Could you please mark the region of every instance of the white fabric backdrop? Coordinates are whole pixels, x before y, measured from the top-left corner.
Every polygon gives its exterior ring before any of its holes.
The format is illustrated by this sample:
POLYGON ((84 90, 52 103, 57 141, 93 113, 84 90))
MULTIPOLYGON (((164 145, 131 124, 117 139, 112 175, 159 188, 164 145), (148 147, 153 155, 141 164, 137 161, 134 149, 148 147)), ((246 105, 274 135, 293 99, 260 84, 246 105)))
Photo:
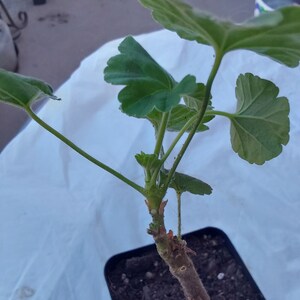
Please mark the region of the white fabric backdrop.
MULTIPOLYGON (((79 156, 32 121, 7 147, 0 157, 0 300, 28 299, 41 300, 110 300, 104 279, 103 270, 105 262, 114 254, 153 242, 145 232, 150 220, 142 197, 132 189, 79 156)), ((290 69, 250 52, 238 51, 225 57, 213 88, 214 108, 234 111, 235 105, 234 91, 236 78, 240 73, 251 72, 264 78, 272 80, 281 88, 280 94, 289 97, 291 104, 291 139, 280 157, 261 166, 251 165, 243 161, 231 150, 228 120, 217 118, 209 124, 211 129, 197 138, 179 168, 209 183, 214 189, 212 196, 202 197, 183 195, 183 223, 185 232, 207 226, 215 226, 224 230, 232 240, 266 298, 270 300, 300 300, 300 238, 299 234, 300 222, 300 176, 299 172, 300 152, 300 99, 299 68, 290 69), (196 157, 197 164, 188 158, 196 157)), ((40 117, 60 131, 86 151, 142 184, 142 173, 133 156, 141 151, 151 151, 153 147, 153 131, 149 122, 124 116, 118 109, 117 94, 120 88, 104 83, 103 70, 109 57, 117 53, 118 40, 108 43, 83 61, 80 67, 55 94, 64 100, 48 102, 39 113, 40 117)), ((150 54, 179 80, 187 73, 196 74, 198 81, 205 82, 213 60, 212 50, 208 47, 179 39, 175 34, 165 30, 137 37, 150 54)), ((174 194, 169 193, 166 219, 168 227, 176 228, 176 203, 174 194)))

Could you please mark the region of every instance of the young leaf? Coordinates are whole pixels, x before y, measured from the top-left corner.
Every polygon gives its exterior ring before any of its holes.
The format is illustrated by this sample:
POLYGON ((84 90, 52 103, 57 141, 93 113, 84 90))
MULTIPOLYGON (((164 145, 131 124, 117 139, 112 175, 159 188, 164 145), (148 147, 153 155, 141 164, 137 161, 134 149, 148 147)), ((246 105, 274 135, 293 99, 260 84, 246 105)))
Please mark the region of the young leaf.
MULTIPOLYGON (((167 128, 167 130, 173 132, 177 132, 181 130, 186 124, 189 120, 197 115, 197 111, 186 106, 181 104, 179 104, 172 109, 167 128)), ((162 113, 156 110, 153 110, 146 118, 152 123, 155 128, 158 128, 160 121, 162 117, 162 113)), ((205 116, 202 124, 198 127, 197 132, 208 130, 208 126, 204 125, 203 123, 206 123, 210 121, 214 116, 205 116)), ((187 128, 186 132, 189 132, 193 126, 193 124, 188 128, 187 128)))
MULTIPOLYGON (((206 88, 204 84, 202 83, 197 83, 197 89, 192 94, 184 96, 184 101, 187 106, 192 109, 198 111, 200 111, 205 97, 205 90, 206 88)), ((211 95, 210 98, 211 100, 211 95)))
POLYGON ((157 156, 156 154, 147 154, 143 152, 139 153, 141 154, 136 154, 135 157, 138 163, 147 170, 151 170, 156 168, 160 165, 160 161, 157 156))
MULTIPOLYGON (((183 97, 185 104, 190 108, 197 111, 200 111, 202 107, 205 98, 205 94, 206 86, 202 83, 198 83, 197 85, 197 89, 192 93, 183 97)), ((210 94, 209 101, 208 110, 212 110, 213 109, 211 100, 212 96, 210 94)))
POLYGON ((278 97, 279 90, 272 82, 260 78, 249 73, 238 76, 236 90, 236 96, 238 101, 236 114, 230 115, 231 123, 231 139, 233 150, 238 153, 240 157, 246 160, 250 163, 261 164, 279 155, 282 150, 282 145, 287 145, 289 138, 289 105, 288 100, 284 97, 278 97))
MULTIPOLYGON (((184 192, 189 192, 193 194, 202 195, 209 195, 212 193, 212 189, 210 185, 196 178, 177 172, 175 172, 171 182, 170 187, 174 189, 177 192, 181 194, 184 192)), ((168 175, 168 170, 165 169, 161 171, 162 183, 162 185, 165 179, 168 175)))
POLYGON ((56 100, 60 100, 55 96, 53 95, 53 91, 51 87, 46 83, 42 81, 38 80, 34 78, 28 77, 0 69, 0 101, 17 106, 24 109, 24 108, 29 107, 32 102, 41 99, 45 97, 49 97, 56 100))
POLYGON ((299 65, 300 55, 300 7, 286 7, 279 10, 263 14, 253 19, 247 21, 241 24, 235 24, 229 21, 222 21, 199 11, 184 3, 180 0, 139 0, 143 5, 152 10, 154 19, 166 28, 177 33, 182 38, 213 46, 216 52, 223 55, 228 52, 239 49, 247 49, 269 57, 276 61, 291 67, 295 67, 299 65))
POLYGON ((162 112, 166 112, 170 110, 179 103, 181 97, 186 94, 192 93, 196 88, 195 77, 190 75, 185 76, 178 84, 171 75, 160 66, 146 51, 141 45, 134 40, 134 38, 129 36, 123 40, 119 47, 120 54, 110 59, 107 66, 104 71, 104 77, 107 82, 117 85, 127 85, 121 91, 118 98, 121 103, 121 107, 122 111, 131 116, 140 117, 144 117, 148 114, 155 108, 162 112))

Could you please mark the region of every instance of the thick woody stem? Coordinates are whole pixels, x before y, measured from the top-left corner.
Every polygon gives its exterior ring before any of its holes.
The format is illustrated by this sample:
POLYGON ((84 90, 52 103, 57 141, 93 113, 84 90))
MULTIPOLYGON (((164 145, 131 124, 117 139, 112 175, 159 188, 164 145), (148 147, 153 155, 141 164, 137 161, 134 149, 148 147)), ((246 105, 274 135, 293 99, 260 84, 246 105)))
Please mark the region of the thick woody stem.
POLYGON ((153 221, 150 225, 150 229, 148 231, 153 237, 155 241, 158 253, 168 266, 171 273, 175 278, 177 278, 183 289, 186 300, 211 300, 207 293, 197 272, 192 261, 188 255, 188 253, 194 253, 186 245, 185 241, 179 239, 173 235, 172 231, 167 232, 164 223, 164 208, 167 202, 162 200, 159 209, 149 209, 153 221))

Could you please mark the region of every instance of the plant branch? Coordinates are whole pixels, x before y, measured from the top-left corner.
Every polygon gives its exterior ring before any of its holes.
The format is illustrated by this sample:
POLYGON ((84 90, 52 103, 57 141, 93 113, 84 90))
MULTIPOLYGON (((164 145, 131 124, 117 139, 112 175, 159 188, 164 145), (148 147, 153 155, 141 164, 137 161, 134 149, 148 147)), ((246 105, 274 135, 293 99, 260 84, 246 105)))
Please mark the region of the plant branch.
POLYGON ((223 53, 221 52, 216 52, 216 54, 215 61, 206 84, 205 96, 201 110, 200 110, 196 120, 193 128, 189 134, 186 140, 177 156, 169 173, 167 179, 164 189, 167 190, 174 174, 182 158, 190 143, 203 119, 204 116, 208 105, 209 104, 210 94, 213 82, 217 73, 223 57, 223 53))
MULTIPOLYGON (((156 143, 154 151, 154 154, 156 154, 158 158, 159 157, 163 151, 163 141, 168 123, 170 115, 170 112, 166 112, 162 114, 162 118, 160 124, 159 129, 156 135, 156 143)), ((159 167, 157 167, 153 174, 151 176, 150 182, 150 186, 154 186, 156 183, 156 181, 162 164, 164 163, 161 163, 159 167)))
POLYGON ((153 184, 155 183, 158 175, 160 171, 162 166, 169 156, 178 142, 182 136, 187 130, 187 129, 191 127, 197 116, 196 115, 189 119, 188 121, 179 132, 173 141, 168 149, 162 156, 161 161, 160 159, 160 164, 157 168, 152 177, 153 184))
MULTIPOLYGON (((198 300, 210 300, 210 299, 189 255, 189 254, 194 253, 186 246, 186 242, 173 235, 172 231, 167 232, 164 221, 164 209, 167 203, 166 201, 161 201, 160 209, 152 209, 148 206, 152 219, 148 233, 152 235, 154 239, 158 253, 168 266, 171 273, 180 283, 184 291, 185 299, 198 300)), ((145 203, 149 204, 149 200, 145 203)))
POLYGON ((189 120, 179 132, 168 149, 165 153, 161 160, 162 164, 164 163, 171 153, 178 142, 182 136, 187 130, 187 129, 191 127, 193 123, 194 123, 197 116, 197 114, 190 119, 189 120))
POLYGON ((179 192, 176 192, 177 200, 178 219, 178 231, 177 236, 180 241, 182 238, 181 230, 182 226, 181 211, 181 195, 183 195, 179 192))
POLYGON ((226 112, 222 111, 210 110, 212 111, 208 111, 204 114, 207 115, 215 115, 213 116, 217 115, 226 117, 230 119, 232 118, 233 114, 226 112))
POLYGON ((167 126, 170 114, 169 112, 165 112, 164 114, 163 112, 162 118, 157 135, 156 143, 154 151, 154 154, 156 154, 158 158, 162 147, 163 141, 167 126))
POLYGON ((109 173, 113 175, 142 194, 142 195, 146 196, 146 192, 143 187, 140 186, 130 180, 115 170, 106 165, 90 155, 83 150, 77 146, 63 135, 57 131, 38 117, 32 110, 30 107, 26 107, 26 111, 31 118, 35 121, 41 126, 56 137, 75 151, 88 160, 109 173))

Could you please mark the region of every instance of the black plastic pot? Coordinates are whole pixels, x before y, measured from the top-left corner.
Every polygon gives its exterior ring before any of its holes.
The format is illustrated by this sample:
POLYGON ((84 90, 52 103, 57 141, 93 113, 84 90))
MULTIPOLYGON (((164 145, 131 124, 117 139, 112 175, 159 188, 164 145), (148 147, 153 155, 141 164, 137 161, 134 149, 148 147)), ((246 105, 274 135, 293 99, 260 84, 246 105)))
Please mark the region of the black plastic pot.
MULTIPOLYGON (((212 300, 265 300, 265 299, 234 247, 225 233, 219 229, 209 227, 184 235, 183 238, 187 241, 188 247, 198 254, 191 257, 212 300)), ((183 299, 183 294, 179 285, 169 272, 167 267, 157 254, 155 245, 150 245, 114 256, 108 261, 105 267, 105 276, 112 300, 134 300, 141 299, 150 300, 171 299, 169 300, 183 299)))
POLYGON ((41 5, 46 3, 46 0, 33 0, 33 4, 36 5, 41 5))

